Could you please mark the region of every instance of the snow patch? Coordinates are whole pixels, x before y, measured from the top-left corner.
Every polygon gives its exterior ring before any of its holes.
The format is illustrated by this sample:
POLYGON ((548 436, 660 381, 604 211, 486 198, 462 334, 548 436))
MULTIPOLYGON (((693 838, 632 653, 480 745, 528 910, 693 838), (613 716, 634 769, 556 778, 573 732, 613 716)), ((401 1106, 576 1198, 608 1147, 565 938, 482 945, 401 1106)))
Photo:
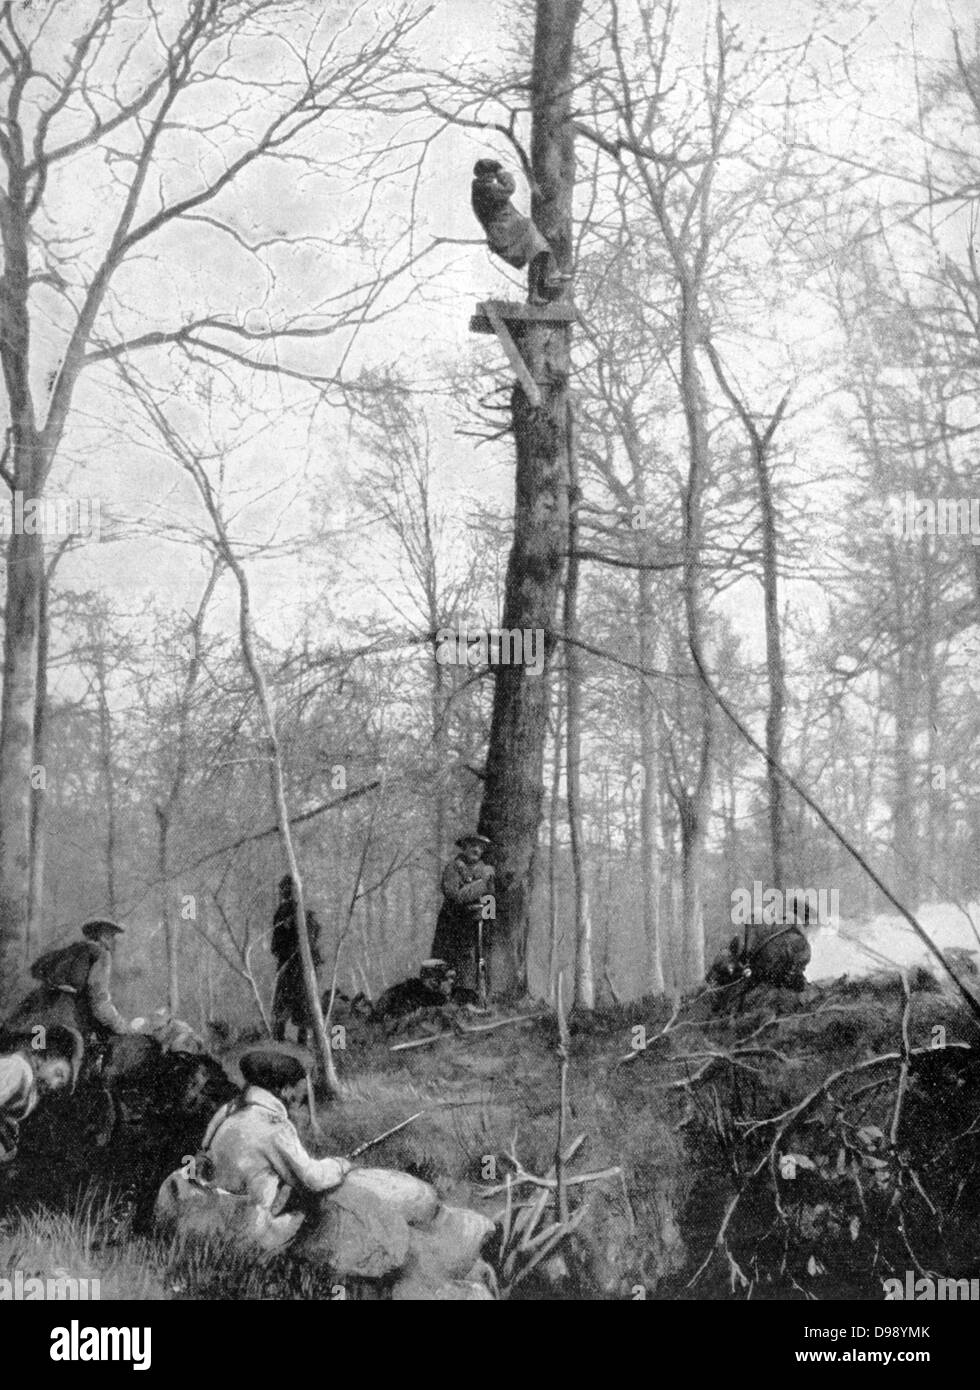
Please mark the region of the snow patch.
MULTIPOLYGON (((935 974, 943 974, 938 964, 905 920, 896 916, 880 915, 867 922, 845 919, 823 924, 807 932, 813 955, 806 974, 812 982, 834 979, 844 975, 861 977, 883 970, 895 970, 923 966, 935 974)), ((973 952, 980 963, 980 903, 966 904, 966 912, 953 904, 938 903, 923 905, 916 915, 923 927, 941 950, 962 949, 973 952)))

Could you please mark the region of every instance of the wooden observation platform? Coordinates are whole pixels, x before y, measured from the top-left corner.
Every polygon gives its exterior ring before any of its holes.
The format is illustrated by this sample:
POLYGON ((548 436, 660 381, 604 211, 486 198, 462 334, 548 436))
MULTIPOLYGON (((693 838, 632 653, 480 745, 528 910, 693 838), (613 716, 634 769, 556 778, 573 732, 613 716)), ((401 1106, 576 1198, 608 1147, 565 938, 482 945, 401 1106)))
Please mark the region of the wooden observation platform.
POLYGON ((511 326, 533 323, 572 323, 577 317, 577 310, 568 302, 556 302, 539 305, 521 302, 498 300, 487 300, 477 304, 477 313, 470 318, 471 332, 497 336, 530 404, 535 408, 541 405, 541 397, 539 387, 532 377, 512 334, 511 326))

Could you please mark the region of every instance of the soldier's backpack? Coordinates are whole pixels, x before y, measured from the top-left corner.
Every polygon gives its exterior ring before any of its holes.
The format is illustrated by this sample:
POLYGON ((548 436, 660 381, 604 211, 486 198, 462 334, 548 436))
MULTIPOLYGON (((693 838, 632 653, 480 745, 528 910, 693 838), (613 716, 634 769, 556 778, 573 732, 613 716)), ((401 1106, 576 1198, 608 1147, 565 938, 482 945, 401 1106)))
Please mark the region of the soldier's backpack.
POLYGON ((99 957, 100 949, 96 944, 88 941, 82 941, 46 952, 32 963, 30 972, 33 977, 50 988, 78 993, 85 987, 91 967, 99 957))

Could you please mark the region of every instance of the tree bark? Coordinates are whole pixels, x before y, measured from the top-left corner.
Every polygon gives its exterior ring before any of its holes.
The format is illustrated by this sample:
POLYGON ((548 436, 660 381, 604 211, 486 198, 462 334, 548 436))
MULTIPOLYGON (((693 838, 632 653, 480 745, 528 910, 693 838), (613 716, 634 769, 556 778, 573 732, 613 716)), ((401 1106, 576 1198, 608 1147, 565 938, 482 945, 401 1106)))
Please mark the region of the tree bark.
MULTIPOLYGON (((689 476, 684 498, 684 556, 683 587, 689 644, 698 652, 703 650, 704 603, 703 584, 703 501, 708 465, 707 402, 696 353, 701 333, 696 281, 684 280, 681 286, 680 384, 689 444, 689 476)), ((693 984, 703 979, 705 967, 703 907, 703 883, 706 865, 707 823, 711 808, 713 708, 709 691, 701 681, 698 686, 701 721, 700 749, 695 785, 679 806, 681 820, 683 961, 687 983, 693 984)))
MULTIPOLYGON (((657 840, 657 823, 659 815, 659 764, 658 709, 650 678, 640 675, 639 680, 640 748, 642 783, 640 794, 641 889, 644 935, 647 947, 648 967, 648 989, 654 994, 664 994, 665 983, 660 914, 661 876, 660 853, 657 840)), ((655 664, 655 621, 652 573, 647 570, 639 570, 638 577, 640 664, 648 669, 655 664)))
POLYGON ((569 429, 569 558, 564 600, 564 633, 571 639, 565 646, 566 704, 566 798, 573 880, 575 945, 574 1005, 590 1011, 595 1007, 595 990, 592 923, 588 895, 583 849, 581 791, 582 663, 582 651, 577 643, 579 570, 578 550, 578 476, 571 429, 569 429))
POLYGON ((0 1004, 9 996, 29 914, 32 803, 31 771, 35 745, 36 687, 41 619, 40 596, 43 580, 44 560, 41 536, 12 534, 7 550, 3 696, 0 711, 0 1004))
MULTIPOLYGON (((44 560, 43 536, 14 531, 7 544, 3 690, 0 711, 0 1004, 9 994, 29 913, 31 826, 31 785, 44 560)), ((4 138, 5 190, 0 202, 0 234, 3 246, 3 272, 0 278, 0 356, 9 413, 8 444, 4 452, 5 478, 12 490, 22 490, 28 497, 36 494, 44 472, 30 377, 30 324, 29 207, 25 144, 18 116, 24 83, 12 87, 8 103, 9 132, 4 138)))
POLYGON ((24 959, 26 964, 40 939, 40 929, 42 917, 45 838, 47 702, 48 692, 47 670, 49 635, 49 607, 50 587, 56 558, 43 575, 39 605, 37 668, 33 738, 33 767, 39 770, 38 779, 31 789, 29 846, 30 852, 27 917, 25 926, 24 959))
POLYGON ((98 714, 99 760, 106 814, 106 837, 104 851, 106 898, 109 916, 115 918, 117 910, 116 871, 117 831, 117 814, 113 760, 113 736, 111 715, 108 698, 108 675, 105 649, 100 636, 96 631, 93 647, 98 714))
POLYGON ((769 696, 766 724, 766 744, 771 760, 767 765, 768 799, 772 885, 781 889, 786 888, 785 865, 784 788, 777 767, 781 761, 785 726, 786 686, 778 607, 778 570, 776 517, 765 446, 760 443, 752 449, 760 504, 767 671, 769 696))
POLYGON ((561 966, 564 933, 561 929, 561 912, 558 870, 559 839, 558 834, 564 716, 560 696, 554 714, 553 725, 554 729, 552 771, 549 799, 548 873, 549 895, 549 943, 547 977, 547 997, 549 1005, 555 1005, 557 997, 557 981, 561 966))

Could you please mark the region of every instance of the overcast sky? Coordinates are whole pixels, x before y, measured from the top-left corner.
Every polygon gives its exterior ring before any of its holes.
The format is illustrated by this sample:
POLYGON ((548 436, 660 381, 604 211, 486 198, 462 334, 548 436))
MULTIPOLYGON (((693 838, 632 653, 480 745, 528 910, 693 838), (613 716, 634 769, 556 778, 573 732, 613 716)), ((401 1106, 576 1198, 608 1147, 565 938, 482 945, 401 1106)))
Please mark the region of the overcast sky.
MULTIPOLYGON (((102 499, 105 510, 145 521, 147 534, 123 543, 84 548, 64 563, 62 581, 74 587, 102 587, 132 615, 153 597, 181 606, 194 601, 204 580, 201 562, 191 546, 173 544, 168 531, 199 515, 192 493, 163 454, 144 438, 112 439, 118 412, 104 371, 81 389, 68 452, 76 467, 59 471, 59 481, 102 499)), ((434 380, 444 364, 492 349, 492 342, 469 335, 467 322, 478 298, 509 292, 505 269, 491 260, 477 237, 467 198, 472 160, 488 148, 508 158, 505 140, 453 129, 427 149, 415 205, 414 248, 422 249, 434 235, 459 241, 424 258, 417 279, 418 298, 363 333, 347 366, 390 363, 425 380, 434 380)), ((906 117, 914 107, 914 73, 908 55, 914 40, 925 64, 947 51, 950 23, 972 24, 971 5, 924 0, 824 6, 811 0, 738 0, 725 11, 742 25, 747 46, 765 35, 770 45, 799 41, 815 30, 815 54, 823 46, 830 61, 847 35, 862 34, 852 67, 853 83, 884 125, 906 117)), ((131 314, 173 323, 174 307, 238 312, 305 308, 327 284, 359 273, 364 251, 355 240, 326 252, 315 244, 291 249, 274 289, 207 228, 199 226, 176 233, 166 254, 128 272, 122 286, 131 314)), ((248 540, 299 537, 307 531, 313 496, 356 462, 350 454, 347 423, 341 411, 319 411, 313 425, 301 410, 270 431, 250 429, 248 398, 235 405, 222 398, 221 433, 237 447, 226 485, 229 504, 244 508, 236 524, 248 540)), ((325 130, 305 147, 311 163, 302 169, 268 163, 248 181, 238 204, 223 203, 245 234, 280 222, 311 237, 343 225, 359 194, 327 171, 339 139, 325 130)), ((508 7, 481 0, 442 0, 416 37, 433 66, 464 62, 508 43, 508 7)), ((437 447, 448 495, 466 496, 466 505, 508 506, 514 480, 509 443, 475 453, 472 442, 453 433, 447 420, 437 447)), ((261 629, 284 640, 295 627, 317 581, 317 556, 307 546, 301 556, 253 565, 256 610, 261 629)), ((65 172, 64 196, 73 216, 97 227, 106 210, 105 189, 93 180, 89 169, 65 172)), ((404 180, 382 193, 379 207, 394 228, 407 217, 404 180)), ((683 27, 693 38, 714 9, 696 0, 682 0, 683 27)), ((829 138, 850 139, 849 113, 836 102, 826 124, 829 138)), ((340 602, 352 615, 367 601, 363 587, 352 584, 340 602)), ((200 403, 180 404, 191 432, 200 403)), ((269 404, 268 383, 259 384, 255 399, 269 404)), ((229 593, 222 619, 233 622, 234 606, 229 593)), ((321 360, 335 365, 336 351, 330 346, 321 360)), ((65 25, 73 7, 65 6, 59 22, 65 25)), ((345 519, 338 502, 332 521, 345 519)))

